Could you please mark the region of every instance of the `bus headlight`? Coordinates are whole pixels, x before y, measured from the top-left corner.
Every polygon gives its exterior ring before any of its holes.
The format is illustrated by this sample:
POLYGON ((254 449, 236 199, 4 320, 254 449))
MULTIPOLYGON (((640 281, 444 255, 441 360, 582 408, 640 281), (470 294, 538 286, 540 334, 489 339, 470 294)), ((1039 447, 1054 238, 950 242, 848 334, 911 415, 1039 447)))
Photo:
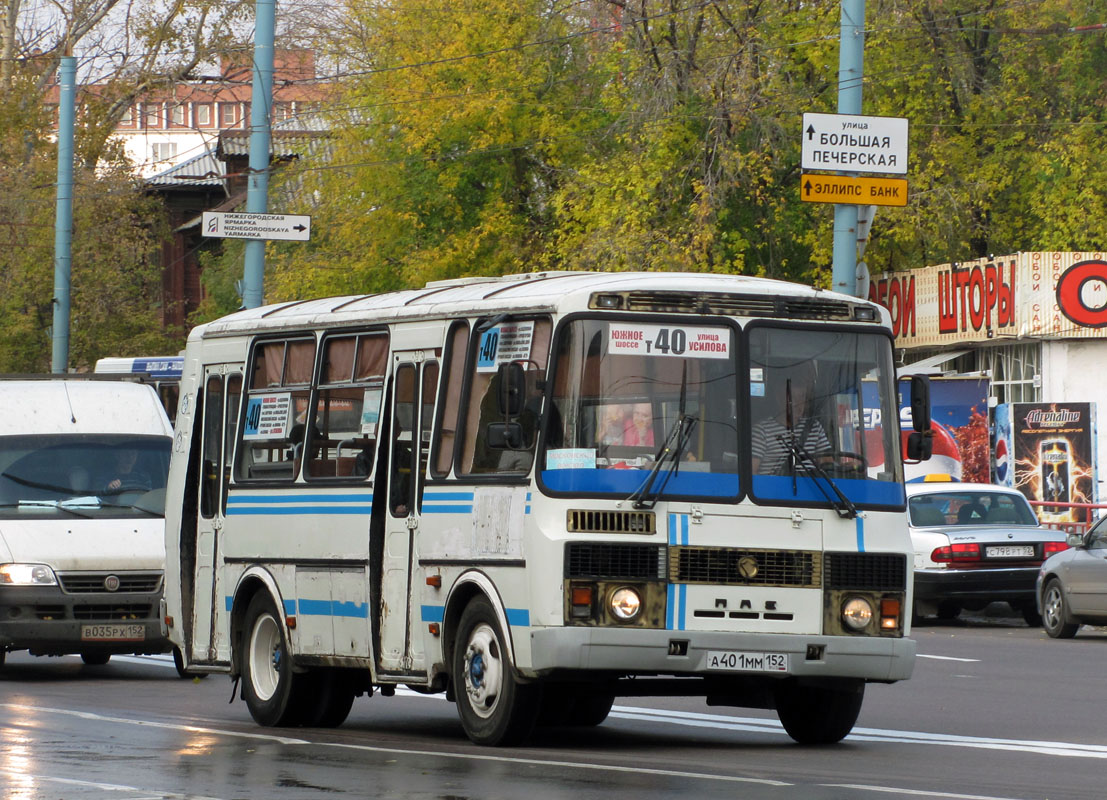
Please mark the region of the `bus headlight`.
POLYGON ((49 566, 42 564, 8 563, 0 565, 0 584, 7 585, 29 586, 56 585, 57 581, 53 571, 49 566))
POLYGON ((843 603, 841 613, 842 620, 846 628, 855 631, 861 631, 868 627, 874 615, 873 605, 866 599, 857 595, 849 598, 843 603))
POLYGON ((624 587, 612 592, 609 602, 610 611, 616 619, 623 621, 630 621, 636 618, 641 611, 642 601, 640 594, 634 588, 624 587))

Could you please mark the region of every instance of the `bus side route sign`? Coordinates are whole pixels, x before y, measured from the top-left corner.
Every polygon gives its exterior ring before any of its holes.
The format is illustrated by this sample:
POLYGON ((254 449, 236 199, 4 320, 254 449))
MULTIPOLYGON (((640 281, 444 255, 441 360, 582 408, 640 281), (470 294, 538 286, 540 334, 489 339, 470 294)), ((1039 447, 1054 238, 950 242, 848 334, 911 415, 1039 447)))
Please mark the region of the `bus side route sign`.
POLYGON ((801 200, 809 202, 816 202, 857 205, 907 206, 908 180, 900 178, 877 178, 836 175, 808 174, 801 174, 801 200))
POLYGON ((306 215, 295 215, 204 211, 202 215, 202 235, 206 237, 250 239, 307 241, 310 237, 310 229, 311 217, 306 215))

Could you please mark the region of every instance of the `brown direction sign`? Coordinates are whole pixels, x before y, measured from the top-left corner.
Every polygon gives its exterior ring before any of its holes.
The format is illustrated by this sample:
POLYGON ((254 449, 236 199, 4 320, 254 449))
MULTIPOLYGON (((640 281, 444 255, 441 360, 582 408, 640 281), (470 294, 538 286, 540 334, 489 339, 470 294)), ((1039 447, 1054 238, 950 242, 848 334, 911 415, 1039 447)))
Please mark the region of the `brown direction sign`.
POLYGON ((838 175, 808 174, 801 174, 801 200, 809 202, 866 205, 893 206, 907 206, 908 180, 900 178, 879 178, 838 175))

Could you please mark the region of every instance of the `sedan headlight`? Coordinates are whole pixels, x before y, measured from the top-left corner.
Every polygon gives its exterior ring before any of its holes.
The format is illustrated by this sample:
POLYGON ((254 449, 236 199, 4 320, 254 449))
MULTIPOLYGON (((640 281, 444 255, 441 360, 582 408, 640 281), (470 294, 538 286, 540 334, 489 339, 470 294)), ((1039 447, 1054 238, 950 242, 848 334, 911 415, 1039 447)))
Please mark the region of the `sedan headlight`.
POLYGON ((641 596, 634 588, 625 587, 615 590, 611 595, 609 604, 611 612, 617 620, 626 621, 633 620, 641 611, 642 603, 641 596))
POLYGON ((843 602, 841 616, 844 624, 849 630, 860 631, 868 627, 874 615, 873 605, 866 598, 854 596, 843 602))
POLYGON ((42 564, 9 563, 0 565, 0 585, 32 586, 57 585, 56 577, 53 571, 49 566, 42 564))

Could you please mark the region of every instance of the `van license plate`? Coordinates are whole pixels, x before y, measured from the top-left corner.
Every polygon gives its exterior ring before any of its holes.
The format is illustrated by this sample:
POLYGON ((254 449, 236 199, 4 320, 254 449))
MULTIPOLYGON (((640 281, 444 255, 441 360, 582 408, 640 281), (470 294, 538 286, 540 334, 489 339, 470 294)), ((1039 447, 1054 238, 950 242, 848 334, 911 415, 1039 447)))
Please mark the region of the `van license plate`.
POLYGON ((145 624, 88 624, 81 627, 81 641, 143 641, 145 637, 145 624))
POLYGON ((788 663, 788 655, 784 653, 764 653, 725 651, 708 651, 706 658, 706 668, 710 670, 787 672, 789 668, 788 663))

